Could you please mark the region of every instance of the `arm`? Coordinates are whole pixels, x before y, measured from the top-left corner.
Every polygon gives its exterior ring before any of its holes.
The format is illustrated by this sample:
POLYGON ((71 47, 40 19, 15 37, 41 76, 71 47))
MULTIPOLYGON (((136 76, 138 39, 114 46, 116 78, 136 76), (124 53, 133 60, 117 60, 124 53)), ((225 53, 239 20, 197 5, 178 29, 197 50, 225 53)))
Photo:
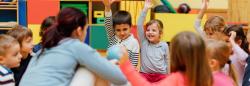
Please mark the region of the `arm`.
POLYGON ((239 45, 235 43, 236 33, 237 32, 231 31, 230 34, 231 35, 229 39, 229 40, 232 45, 232 49, 237 56, 237 58, 242 65, 245 65, 246 64, 246 60, 248 56, 248 55, 239 45))
POLYGON ((137 29, 139 36, 139 40, 140 46, 142 42, 146 40, 144 32, 144 28, 143 24, 145 20, 145 18, 149 8, 150 8, 151 2, 151 0, 145 0, 145 4, 143 9, 138 20, 137 24, 138 30, 137 29))
POLYGON ((111 5, 114 1, 114 0, 110 2, 109 0, 103 0, 103 2, 105 6, 105 21, 104 19, 105 25, 105 29, 107 33, 109 43, 108 47, 110 47, 115 44, 116 44, 115 36, 115 32, 113 28, 112 13, 111 9, 111 5))
POLYGON ((79 64, 84 66, 88 69, 95 73, 99 76, 105 79, 110 81, 112 83, 118 85, 122 85, 127 83, 127 81, 125 77, 120 70, 119 67, 111 63, 105 58, 101 57, 99 53, 98 52, 87 45, 82 43, 78 43, 76 48, 74 49, 75 53, 74 55, 78 55, 76 57, 79 64))
POLYGON ((202 7, 200 11, 199 12, 194 24, 195 29, 199 34, 204 36, 205 34, 202 28, 201 27, 201 21, 204 15, 208 5, 208 0, 203 0, 202 7))
POLYGON ((127 78, 130 82, 132 86, 151 86, 153 85, 149 82, 135 70, 135 67, 134 69, 129 61, 126 61, 126 62, 120 65, 120 67, 122 71, 127 78))

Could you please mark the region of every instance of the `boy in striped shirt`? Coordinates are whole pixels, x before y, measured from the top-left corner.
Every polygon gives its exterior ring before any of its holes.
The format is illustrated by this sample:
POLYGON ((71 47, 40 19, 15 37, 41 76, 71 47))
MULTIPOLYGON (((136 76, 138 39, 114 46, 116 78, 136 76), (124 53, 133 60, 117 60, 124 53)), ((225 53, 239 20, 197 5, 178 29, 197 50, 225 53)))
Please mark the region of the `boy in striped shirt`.
POLYGON ((10 69, 10 68, 14 68, 19 66, 20 65, 21 57, 22 57, 20 53, 20 46, 16 39, 13 38, 13 37, 6 35, 2 35, 4 34, 0 35, 0 86, 15 86, 15 79, 14 81, 13 73, 10 69))
POLYGON ((108 47, 110 47, 114 45, 122 45, 126 47, 128 51, 129 57, 130 62, 134 65, 133 66, 137 67, 139 58, 139 52, 140 50, 138 40, 137 41, 131 32, 131 28, 132 24, 131 14, 129 12, 125 11, 119 11, 114 14, 114 16, 112 16, 111 8, 111 4, 116 0, 104 0, 103 2, 105 6, 105 30, 106 28, 109 43, 108 47))

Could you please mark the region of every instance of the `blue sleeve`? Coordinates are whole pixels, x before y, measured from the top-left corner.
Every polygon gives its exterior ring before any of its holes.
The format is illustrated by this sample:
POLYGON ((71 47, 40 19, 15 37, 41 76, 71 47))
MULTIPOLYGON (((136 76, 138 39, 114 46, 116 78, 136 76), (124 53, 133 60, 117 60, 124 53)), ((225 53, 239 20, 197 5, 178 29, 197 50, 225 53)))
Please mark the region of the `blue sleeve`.
POLYGON ((142 11, 141 12, 141 13, 137 23, 137 28, 139 29, 137 29, 139 36, 139 43, 141 43, 146 40, 144 33, 144 28, 143 24, 146 16, 146 12, 142 11))
POLYGON ((77 47, 75 49, 76 53, 74 54, 77 55, 77 60, 79 61, 80 65, 84 66, 101 77, 108 80, 114 84, 121 85, 128 83, 125 77, 120 70, 118 66, 115 65, 110 63, 106 58, 101 57, 99 53, 98 52, 87 45, 83 43, 79 43, 77 47))

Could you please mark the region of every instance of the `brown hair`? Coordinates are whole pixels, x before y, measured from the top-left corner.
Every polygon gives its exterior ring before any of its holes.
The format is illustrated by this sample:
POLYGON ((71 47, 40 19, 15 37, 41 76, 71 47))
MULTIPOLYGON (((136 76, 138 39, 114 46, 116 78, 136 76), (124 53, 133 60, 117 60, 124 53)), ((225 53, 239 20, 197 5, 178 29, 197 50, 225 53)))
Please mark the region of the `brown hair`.
POLYGON ((229 57, 231 53, 231 49, 230 48, 227 44, 226 42, 213 39, 208 39, 207 42, 207 51, 209 54, 209 58, 217 60, 219 63, 220 68, 222 69, 225 65, 226 64, 228 63, 230 67, 229 72, 229 76, 232 77, 232 78, 235 82, 236 86, 238 82, 237 83, 237 78, 235 72, 235 71, 232 64, 231 63, 229 57))
POLYGON ((212 16, 212 17, 208 19, 205 23, 204 27, 204 31, 209 31, 209 30, 213 32, 223 32, 223 31, 225 27, 225 22, 223 18, 224 17, 218 16, 212 16))
POLYGON ((163 31, 163 24, 160 20, 156 19, 152 19, 154 20, 150 20, 146 25, 146 28, 151 25, 155 23, 156 23, 161 34, 163 31))
POLYGON ((16 38, 20 45, 21 46, 22 46, 22 42, 29 37, 32 37, 33 35, 30 29, 24 27, 19 25, 17 25, 17 26, 7 32, 7 34, 15 38, 16 38))
POLYGON ((206 47, 204 41, 201 37, 196 34, 192 32, 189 32, 185 31, 187 32, 182 32, 178 34, 173 38, 171 42, 170 53, 171 59, 170 57, 171 65, 171 72, 175 72, 179 71, 184 73, 186 76, 188 81, 188 86, 211 86, 213 81, 212 76, 211 69, 210 69, 208 64, 208 60, 206 57, 206 47))
POLYGON ((0 55, 5 55, 8 48, 9 48, 13 45, 15 44, 19 44, 17 40, 14 38, 8 35, 1 34, 0 37, 0 55))

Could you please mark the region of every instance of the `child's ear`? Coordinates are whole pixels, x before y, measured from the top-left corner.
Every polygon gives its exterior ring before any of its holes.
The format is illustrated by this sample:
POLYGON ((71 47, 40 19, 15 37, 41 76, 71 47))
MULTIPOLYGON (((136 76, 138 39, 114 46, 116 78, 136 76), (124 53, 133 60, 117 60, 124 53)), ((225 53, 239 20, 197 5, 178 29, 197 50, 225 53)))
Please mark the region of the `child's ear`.
POLYGON ((82 27, 79 26, 76 30, 76 34, 77 36, 81 36, 83 34, 82 27))
POLYGON ((2 56, 0 56, 0 64, 3 64, 5 60, 6 59, 2 56))
POLYGON ((212 70, 216 70, 218 66, 219 65, 217 60, 213 59, 210 59, 209 61, 209 65, 212 70))

